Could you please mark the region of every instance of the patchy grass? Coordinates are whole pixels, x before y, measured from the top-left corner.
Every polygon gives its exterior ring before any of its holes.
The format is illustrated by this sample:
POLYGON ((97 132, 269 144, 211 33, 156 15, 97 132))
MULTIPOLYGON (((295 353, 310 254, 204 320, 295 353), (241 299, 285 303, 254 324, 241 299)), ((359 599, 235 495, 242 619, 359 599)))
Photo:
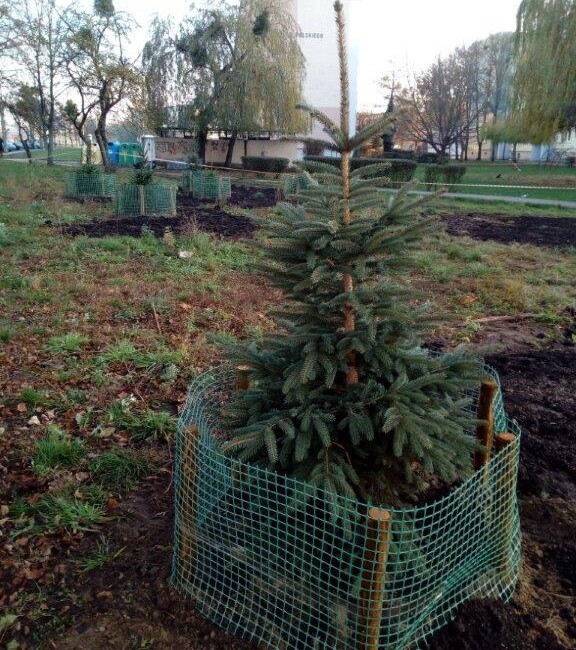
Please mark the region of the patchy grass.
POLYGON ((93 552, 80 559, 76 560, 76 564, 81 571, 85 573, 103 568, 114 561, 124 553, 126 547, 115 549, 112 544, 109 538, 102 534, 93 552))
POLYGON ((32 462, 33 466, 36 471, 41 477, 58 468, 73 468, 83 459, 86 453, 85 443, 81 440, 71 438, 55 425, 48 426, 48 435, 36 442, 32 462))
POLYGON ((423 246, 416 256, 419 269, 413 276, 414 286, 429 296, 428 301, 444 312, 446 320, 440 327, 445 336, 450 333, 464 338, 480 328, 472 324, 477 319, 531 314, 535 321, 552 325, 558 325, 567 321, 566 310, 576 306, 576 256, 571 249, 561 251, 520 244, 505 245, 494 242, 481 242, 465 237, 456 238, 440 232, 423 240, 423 246))
POLYGON ((132 488, 142 479, 150 474, 155 466, 150 454, 139 450, 118 448, 101 454, 90 463, 90 469, 94 481, 113 491, 121 492, 132 488))

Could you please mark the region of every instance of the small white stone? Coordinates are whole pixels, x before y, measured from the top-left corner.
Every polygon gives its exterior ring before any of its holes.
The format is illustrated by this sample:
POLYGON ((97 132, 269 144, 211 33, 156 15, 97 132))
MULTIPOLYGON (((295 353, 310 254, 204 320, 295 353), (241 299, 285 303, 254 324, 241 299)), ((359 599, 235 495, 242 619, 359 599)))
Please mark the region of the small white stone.
POLYGON ((33 416, 28 420, 28 424, 38 426, 42 424, 37 416, 33 416))

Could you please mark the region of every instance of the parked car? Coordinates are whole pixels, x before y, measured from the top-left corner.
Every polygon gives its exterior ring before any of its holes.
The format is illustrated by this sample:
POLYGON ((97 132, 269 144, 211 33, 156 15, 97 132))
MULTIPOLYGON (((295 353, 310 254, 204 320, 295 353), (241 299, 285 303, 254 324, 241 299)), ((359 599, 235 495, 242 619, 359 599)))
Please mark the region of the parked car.
POLYGON ((22 147, 19 146, 13 141, 6 140, 4 144, 4 148, 6 152, 11 152, 16 151, 22 147))

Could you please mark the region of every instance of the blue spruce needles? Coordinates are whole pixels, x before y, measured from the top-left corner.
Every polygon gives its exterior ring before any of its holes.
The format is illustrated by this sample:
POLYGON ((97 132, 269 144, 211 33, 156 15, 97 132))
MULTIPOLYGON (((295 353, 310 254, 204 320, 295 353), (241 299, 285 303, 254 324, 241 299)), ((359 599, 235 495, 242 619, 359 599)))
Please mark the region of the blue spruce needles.
POLYGON ((240 459, 260 463, 342 496, 389 504, 405 502, 424 489, 432 475, 449 482, 467 475, 471 469, 471 456, 478 446, 472 432, 475 423, 466 394, 479 381, 480 365, 463 351, 433 355, 420 345, 430 318, 411 291, 407 279, 414 264, 411 253, 431 224, 419 214, 420 203, 402 190, 392 198, 379 190, 387 181, 387 164, 376 164, 350 172, 350 158, 354 149, 387 127, 386 117, 352 136, 349 132, 348 84, 342 8, 338 1, 335 6, 338 27, 342 101, 340 125, 310 107, 303 107, 311 117, 320 121, 341 159, 340 169, 318 163, 306 166, 314 181, 298 192, 298 204, 283 203, 262 222, 264 259, 259 268, 273 285, 281 289, 287 300, 275 314, 279 331, 256 342, 229 347, 233 361, 250 367, 250 387, 234 395, 224 414, 234 433, 223 449, 240 459))

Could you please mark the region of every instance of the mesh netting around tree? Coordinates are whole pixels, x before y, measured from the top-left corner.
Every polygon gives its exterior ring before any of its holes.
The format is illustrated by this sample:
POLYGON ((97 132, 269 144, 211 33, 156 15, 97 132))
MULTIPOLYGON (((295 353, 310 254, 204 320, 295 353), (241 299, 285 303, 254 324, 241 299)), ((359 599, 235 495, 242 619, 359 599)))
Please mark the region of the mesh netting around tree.
MULTIPOLYGON (((507 421, 499 388, 494 401, 494 431, 516 434, 494 437, 497 442, 507 437, 509 444, 496 447, 485 465, 446 496, 426 505, 401 509, 375 507, 358 501, 337 497, 302 482, 221 455, 218 442, 225 435, 219 423, 219 410, 235 388, 231 371, 216 370, 201 375, 193 382, 178 428, 175 465, 175 546, 171 584, 192 599, 201 613, 231 633, 276 649, 403 650, 426 638, 455 616, 458 606, 473 598, 511 598, 517 578, 520 555, 520 531, 516 491, 520 430, 515 422, 507 421)), ((496 372, 486 369, 497 380, 496 372)))
POLYGON ((297 194, 302 191, 308 189, 311 185, 311 180, 309 175, 305 174, 286 174, 283 178, 283 185, 282 183, 283 194, 286 196, 297 194))
POLYGON ((185 192, 191 193, 194 198, 205 200, 211 200, 219 202, 225 202, 229 200, 231 196, 231 179, 228 177, 220 176, 216 172, 201 170, 187 171, 182 175, 181 185, 185 192))
POLYGON ((66 181, 65 196, 70 198, 83 199, 113 199, 116 192, 116 178, 114 174, 107 174, 100 171, 89 172, 80 171, 76 171, 66 174, 66 181))
POLYGON ((133 215, 146 216, 161 215, 176 216, 176 202, 177 186, 169 184, 150 184, 146 185, 123 185, 118 187, 117 192, 117 215, 133 215))

